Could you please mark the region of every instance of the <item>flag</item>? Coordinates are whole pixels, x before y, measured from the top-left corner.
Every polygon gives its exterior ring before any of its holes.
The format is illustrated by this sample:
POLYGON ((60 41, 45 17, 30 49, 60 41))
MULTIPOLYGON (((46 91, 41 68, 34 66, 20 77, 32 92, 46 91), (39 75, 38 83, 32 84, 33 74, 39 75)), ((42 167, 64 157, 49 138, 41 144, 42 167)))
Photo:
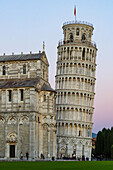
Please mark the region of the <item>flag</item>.
POLYGON ((76 17, 76 5, 74 8, 74 14, 76 17))

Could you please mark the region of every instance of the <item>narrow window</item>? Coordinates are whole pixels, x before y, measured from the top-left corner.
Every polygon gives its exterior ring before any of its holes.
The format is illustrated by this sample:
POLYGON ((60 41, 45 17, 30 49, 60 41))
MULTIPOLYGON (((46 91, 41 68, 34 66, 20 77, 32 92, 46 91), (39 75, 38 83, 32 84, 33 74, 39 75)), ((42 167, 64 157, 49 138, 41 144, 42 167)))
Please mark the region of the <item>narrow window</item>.
POLYGON ((70 37, 70 41, 73 42, 73 34, 71 32, 70 37))
POLYGON ((85 60, 85 48, 83 48, 82 55, 82 60, 85 60))
POLYGON ((9 102, 13 101, 12 100, 12 90, 9 90, 9 102))
POLYGON ((83 41, 86 40, 85 34, 82 34, 82 39, 83 41))
POLYGON ((45 103, 46 99, 46 95, 44 95, 44 98, 43 100, 45 103))
POLYGON ((3 66, 3 75, 6 75, 6 68, 7 67, 3 66))
POLYGON ((24 93, 22 92, 24 92, 22 88, 20 91, 20 100, 23 101, 24 99, 24 93))
POLYGON ((24 65, 23 68, 23 74, 26 74, 26 65, 24 65))
POLYGON ((76 30, 76 34, 78 37, 79 33, 79 28, 77 28, 76 30))

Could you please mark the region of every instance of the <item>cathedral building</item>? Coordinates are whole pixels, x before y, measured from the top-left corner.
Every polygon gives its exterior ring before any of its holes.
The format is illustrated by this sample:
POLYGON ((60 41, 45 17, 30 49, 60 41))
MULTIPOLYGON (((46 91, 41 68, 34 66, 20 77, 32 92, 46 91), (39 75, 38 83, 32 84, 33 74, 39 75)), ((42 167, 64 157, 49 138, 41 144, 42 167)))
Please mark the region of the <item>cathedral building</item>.
POLYGON ((70 156, 74 154, 78 157, 82 157, 83 155, 87 158, 91 159, 92 139, 92 132, 93 120, 92 122, 94 107, 94 94, 95 82, 96 60, 96 56, 97 50, 95 42, 92 42, 92 37, 94 28, 92 24, 85 22, 72 21, 74 22, 67 22, 63 24, 63 29, 64 39, 58 42, 58 48, 57 46, 58 52, 56 78, 56 83, 57 99, 56 103, 57 109, 57 156, 60 157, 61 155, 70 156))
POLYGON ((51 158, 52 156, 56 156, 56 92, 51 87, 48 81, 48 68, 49 66, 45 51, 34 54, 30 53, 31 54, 25 54, 21 53, 20 55, 14 55, 14 53, 11 55, 6 55, 0 56, 0 159, 9 159, 7 158, 19 159, 21 152, 24 158, 27 152, 30 159, 39 159, 42 155, 46 158, 51 158))

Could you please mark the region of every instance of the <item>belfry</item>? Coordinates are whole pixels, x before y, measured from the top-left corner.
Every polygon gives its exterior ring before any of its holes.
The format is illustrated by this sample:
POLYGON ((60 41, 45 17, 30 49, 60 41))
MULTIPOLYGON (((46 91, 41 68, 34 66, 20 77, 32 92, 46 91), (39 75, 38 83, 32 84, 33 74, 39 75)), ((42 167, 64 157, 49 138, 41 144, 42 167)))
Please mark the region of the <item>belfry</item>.
POLYGON ((62 155, 66 156, 70 156, 74 154, 78 157, 86 156, 84 157, 91 159, 92 139, 92 129, 93 121, 92 121, 94 106, 93 107, 94 101, 94 96, 95 80, 96 60, 96 56, 97 50, 95 42, 92 42, 92 37, 94 28, 93 25, 87 22, 83 22, 75 20, 76 21, 68 22, 64 23, 62 28, 63 28, 64 39, 59 41, 57 49, 58 49, 57 67, 56 72, 56 83, 57 99, 56 103, 57 111, 57 156, 59 157, 62 155))

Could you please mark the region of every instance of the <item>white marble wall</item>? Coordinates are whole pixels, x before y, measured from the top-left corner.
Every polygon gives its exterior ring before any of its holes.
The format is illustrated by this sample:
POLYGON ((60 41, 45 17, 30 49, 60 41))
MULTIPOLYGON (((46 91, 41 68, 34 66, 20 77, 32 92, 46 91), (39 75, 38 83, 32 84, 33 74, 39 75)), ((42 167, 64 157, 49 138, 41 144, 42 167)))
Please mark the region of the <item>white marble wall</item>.
POLYGON ((56 101, 57 107, 57 138, 58 142, 57 147, 58 158, 62 154, 66 156, 68 154, 71 156, 76 150, 76 156, 79 157, 85 156, 91 158, 91 149, 92 127, 92 122, 94 106, 95 75, 96 67, 96 55, 97 51, 96 47, 92 44, 91 40, 93 29, 93 27, 87 25, 75 24, 69 24, 63 26, 64 36, 64 41, 58 45, 58 51, 57 64, 55 86, 56 84, 57 97, 56 101), (84 33, 86 40, 83 42, 81 38, 84 33), (79 28, 79 35, 76 35, 76 29, 79 28), (71 42, 70 35, 73 34, 73 39, 71 42))

